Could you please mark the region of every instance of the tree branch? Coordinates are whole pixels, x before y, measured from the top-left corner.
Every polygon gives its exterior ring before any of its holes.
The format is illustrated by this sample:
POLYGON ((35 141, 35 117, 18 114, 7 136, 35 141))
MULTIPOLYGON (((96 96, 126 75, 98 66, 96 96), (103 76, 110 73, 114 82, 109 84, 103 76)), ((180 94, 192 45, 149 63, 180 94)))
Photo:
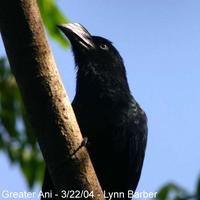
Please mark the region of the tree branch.
POLYGON ((52 53, 49 47, 37 5, 35 0, 2 0, 0 4, 0 24, 1 32, 4 43, 10 64, 20 89, 27 112, 39 143, 40 148, 42 152, 55 186, 58 191, 65 189, 71 189, 93 191, 96 197, 87 199, 103 199, 103 195, 88 154, 84 146, 77 151, 83 140, 70 103, 59 76, 52 53))

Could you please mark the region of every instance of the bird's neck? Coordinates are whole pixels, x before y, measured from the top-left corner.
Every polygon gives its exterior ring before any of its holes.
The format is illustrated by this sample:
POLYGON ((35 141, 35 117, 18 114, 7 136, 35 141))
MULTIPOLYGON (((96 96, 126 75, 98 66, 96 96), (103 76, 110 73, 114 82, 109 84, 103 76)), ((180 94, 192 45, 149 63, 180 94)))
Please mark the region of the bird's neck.
POLYGON ((125 74, 112 74, 107 71, 99 72, 93 68, 89 70, 78 70, 77 75, 77 77, 76 96, 81 97, 82 101, 83 99, 87 102, 91 102, 89 101, 100 103, 98 102, 103 102, 109 104, 120 104, 124 102, 126 102, 130 99, 131 101, 132 96, 131 96, 127 80, 125 74))

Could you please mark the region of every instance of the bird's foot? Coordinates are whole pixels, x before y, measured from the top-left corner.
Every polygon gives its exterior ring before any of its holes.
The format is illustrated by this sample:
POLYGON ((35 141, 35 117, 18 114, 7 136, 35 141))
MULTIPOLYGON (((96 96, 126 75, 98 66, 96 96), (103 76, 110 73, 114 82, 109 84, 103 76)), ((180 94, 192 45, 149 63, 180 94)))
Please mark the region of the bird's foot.
POLYGON ((83 147, 87 147, 89 144, 88 137, 84 137, 79 147, 75 150, 71 156, 73 156, 83 147))

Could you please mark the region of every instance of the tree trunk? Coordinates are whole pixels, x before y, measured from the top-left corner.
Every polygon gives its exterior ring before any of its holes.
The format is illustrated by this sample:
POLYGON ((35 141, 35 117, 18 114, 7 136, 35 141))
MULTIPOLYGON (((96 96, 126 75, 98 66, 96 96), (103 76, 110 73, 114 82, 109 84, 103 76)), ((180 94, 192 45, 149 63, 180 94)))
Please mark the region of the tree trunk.
MULTIPOLYGON (((54 184, 57 191, 68 189, 83 191, 82 195, 87 193, 93 191, 94 197, 91 196, 87 199, 103 199, 103 195, 85 146, 79 148, 83 140, 76 119, 60 78, 52 53, 49 47, 37 5, 35 0, 2 0, 0 3, 0 27, 2 36, 10 64, 21 92, 25 106, 40 147, 47 165, 54 184)), ((84 199, 83 195, 80 199, 84 199)))

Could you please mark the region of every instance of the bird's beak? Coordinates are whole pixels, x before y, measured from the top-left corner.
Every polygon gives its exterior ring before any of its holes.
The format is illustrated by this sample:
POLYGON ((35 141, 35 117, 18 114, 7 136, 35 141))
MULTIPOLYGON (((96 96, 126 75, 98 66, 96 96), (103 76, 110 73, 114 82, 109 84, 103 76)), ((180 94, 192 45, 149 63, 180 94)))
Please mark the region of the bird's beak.
POLYGON ((65 24, 57 25, 58 28, 66 35, 70 42, 73 48, 77 47, 75 46, 80 46, 85 48, 86 49, 91 49, 95 48, 95 47, 91 34, 81 25, 77 23, 67 23, 69 24, 65 24))

